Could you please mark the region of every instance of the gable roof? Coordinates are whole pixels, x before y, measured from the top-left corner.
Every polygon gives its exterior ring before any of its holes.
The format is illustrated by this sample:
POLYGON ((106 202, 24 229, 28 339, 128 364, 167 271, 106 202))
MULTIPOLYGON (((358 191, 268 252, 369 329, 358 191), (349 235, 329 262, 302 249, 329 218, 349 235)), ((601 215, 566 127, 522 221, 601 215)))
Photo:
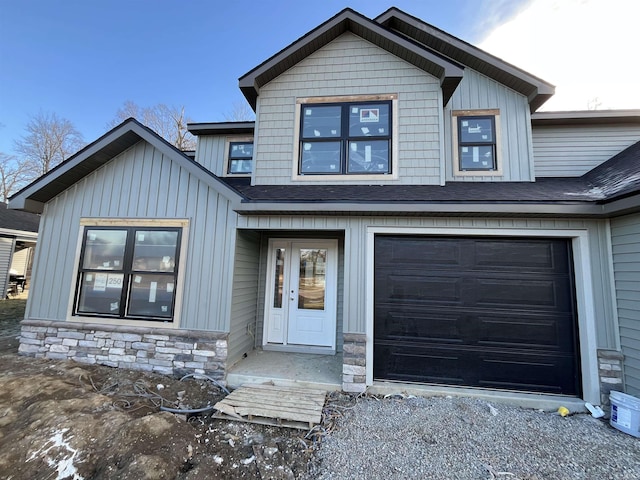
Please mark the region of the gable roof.
POLYGON ((344 33, 349 31, 440 79, 445 105, 463 77, 463 68, 453 60, 445 57, 430 48, 418 44, 412 40, 394 33, 380 24, 369 19, 349 8, 346 8, 244 75, 239 78, 239 87, 255 111, 260 88, 287 70, 344 33))
POLYGON ((87 146, 12 196, 9 200, 9 208, 24 210, 35 213, 42 213, 44 204, 115 157, 140 141, 144 140, 182 167, 229 199, 239 199, 238 194, 222 182, 214 175, 153 131, 133 118, 129 118, 92 143, 87 146))
POLYGON ((392 7, 374 20, 393 31, 404 35, 435 51, 496 81, 528 97, 531 112, 535 111, 555 93, 555 86, 516 67, 464 41, 396 8, 392 7))
POLYGON ((38 232, 40 216, 32 213, 19 211, 8 209, 7 203, 0 202, 0 231, 9 230, 16 232, 38 232))

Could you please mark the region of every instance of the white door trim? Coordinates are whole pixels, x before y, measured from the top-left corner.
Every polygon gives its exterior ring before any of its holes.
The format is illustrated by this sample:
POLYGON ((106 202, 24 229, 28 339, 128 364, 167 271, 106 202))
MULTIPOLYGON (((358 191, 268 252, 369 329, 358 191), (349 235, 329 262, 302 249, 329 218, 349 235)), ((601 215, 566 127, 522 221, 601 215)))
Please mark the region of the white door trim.
POLYGON ((583 395, 584 401, 600 403, 600 393, 598 373, 596 332, 592 277, 589 249, 589 233, 587 229, 511 229, 410 227, 406 228, 394 227, 368 227, 366 246, 366 324, 366 385, 373 385, 373 361, 374 351, 373 346, 374 330, 374 240, 376 234, 447 236, 494 236, 540 238, 569 238, 572 243, 578 322, 578 333, 583 395))
POLYGON ((336 348, 338 271, 338 241, 334 239, 314 239, 274 238, 269 240, 268 244, 264 312, 263 336, 262 345, 264 350, 328 354, 335 354, 336 348), (326 322, 324 330, 330 332, 322 342, 322 345, 304 344, 293 344, 289 342, 289 329, 293 326, 294 316, 300 312, 293 299, 298 298, 297 286, 294 282, 299 271, 299 259, 292 254, 300 248, 321 248, 327 250, 327 255, 325 277, 325 309, 326 315, 322 320, 326 322), (284 254, 282 260, 283 278, 281 300, 276 308, 274 304, 276 285, 274 275, 276 271, 276 249, 284 249, 284 254))

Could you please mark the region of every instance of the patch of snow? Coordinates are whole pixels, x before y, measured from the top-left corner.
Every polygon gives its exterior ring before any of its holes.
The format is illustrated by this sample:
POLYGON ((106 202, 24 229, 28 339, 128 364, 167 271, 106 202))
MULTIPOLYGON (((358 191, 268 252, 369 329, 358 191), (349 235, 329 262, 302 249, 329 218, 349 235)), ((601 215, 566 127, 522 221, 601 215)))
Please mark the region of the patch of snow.
MULTIPOLYGON (((66 428, 54 432, 47 442, 45 442, 41 449, 34 451, 26 461, 28 462, 33 460, 37 457, 43 457, 47 464, 56 470, 57 474, 56 480, 62 480, 70 478, 73 480, 84 480, 84 478, 78 474, 74 464, 74 460, 78 453, 78 449, 73 449, 67 440, 64 439, 64 435, 70 429, 66 428), (59 449, 52 457, 47 456, 52 449, 59 449), (65 455, 65 451, 70 453, 72 455, 65 455), (47 448, 44 447, 50 444, 47 448)), ((74 437, 71 435, 68 440, 74 437)))

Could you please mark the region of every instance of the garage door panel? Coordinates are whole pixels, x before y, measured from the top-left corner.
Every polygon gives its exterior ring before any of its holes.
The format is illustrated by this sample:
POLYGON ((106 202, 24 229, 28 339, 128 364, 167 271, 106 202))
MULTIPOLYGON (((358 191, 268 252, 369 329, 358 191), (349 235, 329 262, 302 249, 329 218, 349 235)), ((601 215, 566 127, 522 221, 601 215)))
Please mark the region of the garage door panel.
POLYGON ((576 379, 571 376, 566 375, 566 372, 572 372, 574 359, 563 355, 551 356, 547 354, 532 355, 522 354, 517 357, 517 362, 507 355, 486 354, 478 364, 479 368, 479 386, 487 388, 510 389, 558 394, 576 394, 575 385, 576 379))
POLYGON ((571 319, 559 316, 530 316, 517 317, 511 316, 500 317, 496 316, 487 317, 479 316, 478 321, 480 325, 477 343, 489 346, 513 347, 537 349, 544 349, 565 352, 573 350, 573 331, 565 325, 571 324, 571 319))
POLYGON ((573 331, 571 327, 572 319, 562 315, 536 315, 519 312, 492 313, 490 316, 460 308, 454 309, 432 308, 427 310, 414 308, 398 310, 393 307, 380 306, 376 313, 386 318, 374 331, 375 341, 385 341, 389 340, 416 343, 435 341, 447 343, 479 344, 494 347, 498 346, 537 349, 542 348, 557 351, 573 351, 573 331))
POLYGON ((502 240, 482 240, 474 241, 475 249, 475 266, 482 268, 489 268, 493 270, 506 270, 510 271, 526 269, 533 272, 538 270, 547 271, 553 270, 559 255, 561 260, 563 255, 559 254, 548 241, 513 240, 509 243, 502 240), (526 255, 522 254, 526 249, 526 255))
POLYGON ((374 371, 380 372, 382 378, 389 380, 408 382, 431 383, 443 383, 449 385, 464 385, 466 379, 462 376, 456 376, 455 372, 461 372, 460 365, 464 363, 464 359, 457 351, 435 351, 429 352, 424 349, 408 346, 380 345, 381 355, 389 360, 383 362, 379 361, 377 356, 374 362, 374 371))
POLYGON ((480 277, 467 287, 473 290, 469 294, 470 299, 475 297, 475 302, 471 301, 469 303, 492 308, 512 308, 525 309, 532 307, 538 311, 542 307, 554 311, 559 308, 566 311, 571 304, 562 293, 565 289, 561 280, 552 279, 546 280, 539 280, 519 279, 507 277, 501 279, 480 277))
POLYGON ((393 380, 570 394, 580 394, 576 320, 570 245, 566 239, 529 239, 513 238, 377 236, 375 240, 374 377, 393 380))
POLYGON ((375 284, 379 286, 378 293, 382 302, 407 303, 421 302, 426 303, 437 302, 451 304, 456 304, 460 302, 461 279, 453 277, 435 276, 427 278, 423 275, 386 274, 386 275, 377 275, 375 284))
POLYGON ((456 342, 461 342, 465 339, 460 330, 460 315, 443 309, 426 311, 414 308, 410 310, 397 310, 392 307, 381 307, 378 312, 388 319, 375 332, 375 337, 380 340, 388 340, 413 341, 421 342, 428 339, 449 343, 456 342))
POLYGON ((396 344, 380 346, 381 350, 388 360, 384 362, 377 359, 374 363, 374 369, 382 374, 381 378, 394 381, 428 383, 526 391, 560 394, 575 394, 575 379, 564 375, 567 369, 571 370, 572 358, 561 355, 554 356, 546 353, 537 354, 533 353, 521 354, 514 361, 513 352, 491 351, 479 351, 471 347, 450 349, 440 346, 396 344))
POLYGON ((424 250, 424 245, 421 238, 409 237, 402 238, 396 241, 397 237, 392 240, 380 237, 377 242, 380 252, 380 266, 389 265, 397 265, 398 263, 409 264, 415 268, 427 266, 435 267, 439 265, 446 268, 459 266, 461 262, 461 245, 452 244, 451 242, 441 241, 435 239, 431 244, 428 250, 424 250))

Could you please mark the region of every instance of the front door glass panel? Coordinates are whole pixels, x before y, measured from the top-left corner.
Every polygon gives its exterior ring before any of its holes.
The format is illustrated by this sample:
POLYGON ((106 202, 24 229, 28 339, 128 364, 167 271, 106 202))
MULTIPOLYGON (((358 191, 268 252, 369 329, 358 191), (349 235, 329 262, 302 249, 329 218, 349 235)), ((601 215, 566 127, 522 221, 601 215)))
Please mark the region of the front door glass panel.
POLYGON ((300 263, 298 293, 298 309, 311 310, 325 310, 325 282, 327 251, 326 249, 310 249, 300 248, 300 263))
POLYGON ((273 308, 282 308, 283 291, 284 283, 284 275, 285 253, 285 248, 277 248, 275 252, 275 266, 274 287, 274 291, 273 308))

